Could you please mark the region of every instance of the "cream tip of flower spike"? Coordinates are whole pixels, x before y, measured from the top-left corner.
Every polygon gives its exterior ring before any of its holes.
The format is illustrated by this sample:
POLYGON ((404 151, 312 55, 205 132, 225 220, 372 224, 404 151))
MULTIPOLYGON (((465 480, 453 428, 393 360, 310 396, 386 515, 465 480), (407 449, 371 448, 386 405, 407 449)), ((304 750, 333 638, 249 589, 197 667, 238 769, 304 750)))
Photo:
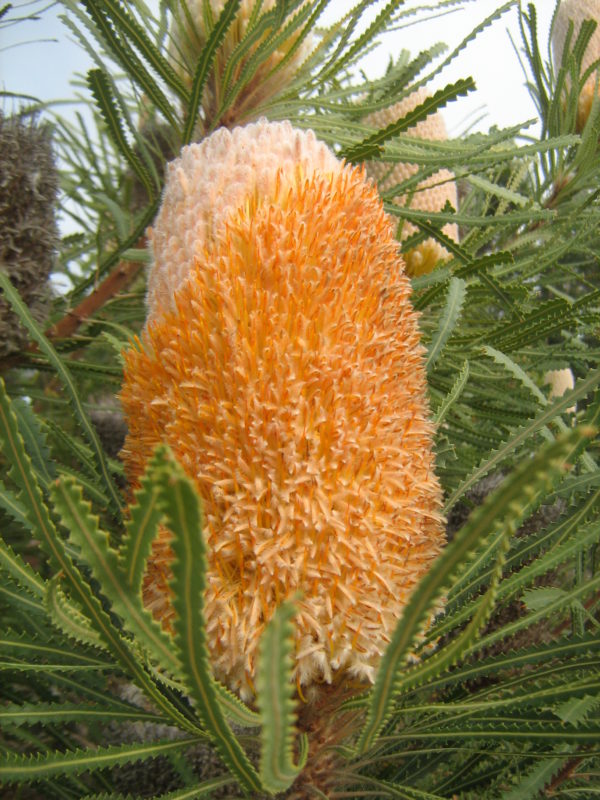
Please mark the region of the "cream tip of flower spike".
MULTIPOLYGON (((135 485, 157 442, 167 442, 195 482, 203 505, 208 562, 205 608, 208 645, 215 675, 244 697, 251 697, 258 644, 266 624, 280 603, 301 591, 295 623, 295 679, 305 688, 346 675, 370 682, 409 596, 444 544, 440 488, 435 475, 422 349, 416 315, 392 228, 376 191, 361 169, 346 166, 324 151, 311 134, 283 125, 262 123, 223 138, 221 132, 198 148, 188 149, 169 171, 174 177, 181 168, 190 181, 182 196, 174 178, 167 186, 164 203, 171 208, 171 235, 183 243, 195 219, 194 204, 214 215, 202 196, 206 186, 190 176, 206 174, 214 165, 213 151, 226 153, 219 163, 246 163, 255 177, 238 182, 248 188, 222 205, 224 219, 211 218, 217 234, 183 260, 187 276, 169 270, 171 253, 164 251, 165 285, 173 299, 163 311, 153 313, 139 347, 127 353, 122 399, 130 429, 123 453, 128 476, 135 485), (276 147, 275 153, 258 146, 250 158, 247 144, 261 141, 258 130, 276 147), (267 158, 278 165, 275 177, 262 178, 267 158)), ((144 602, 168 629, 174 613, 168 584, 172 557, 168 533, 163 531, 154 547, 144 579, 144 602)))
MULTIPOLYGON (((453 174, 444 168, 422 182, 410 198, 396 197, 393 201, 399 205, 405 205, 409 200, 411 208, 422 211, 437 212, 442 210, 448 200, 455 210, 458 204, 457 190, 453 174)), ((450 256, 447 250, 434 239, 431 238, 404 254, 408 275, 414 276, 430 272, 441 261, 447 260, 450 256)), ((381 191, 385 191, 401 183, 418 172, 418 165, 409 163, 388 164, 383 162, 368 162, 367 173, 377 181, 381 191)), ((397 104, 373 113, 364 119, 367 124, 381 128, 386 126, 399 119, 425 101, 431 95, 423 88, 419 88, 397 104)), ((447 132, 442 115, 438 112, 428 116, 407 131, 408 135, 425 140, 441 141, 447 139, 447 132)), ((448 224, 441 229, 451 239, 458 242, 458 225, 448 224)), ((416 226, 405 221, 402 230, 402 240, 419 230, 416 226)))
POLYGON ((149 232, 154 258, 148 281, 148 299, 149 321, 162 310, 174 308, 174 294, 204 250, 215 246, 223 235, 231 214, 260 197, 268 197, 274 191, 279 172, 289 173, 298 168, 306 178, 315 173, 336 174, 342 169, 342 164, 325 145, 317 140, 312 131, 294 130, 289 122, 271 123, 264 120, 231 131, 222 128, 200 143, 184 147, 180 157, 168 166, 163 201, 153 227, 149 232))

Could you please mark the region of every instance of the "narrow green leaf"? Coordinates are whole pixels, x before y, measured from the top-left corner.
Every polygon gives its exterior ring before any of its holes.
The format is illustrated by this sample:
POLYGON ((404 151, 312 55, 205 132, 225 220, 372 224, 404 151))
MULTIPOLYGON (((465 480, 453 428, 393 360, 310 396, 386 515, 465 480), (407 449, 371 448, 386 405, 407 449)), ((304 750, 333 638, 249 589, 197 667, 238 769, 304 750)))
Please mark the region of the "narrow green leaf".
POLYGON ((387 140, 404 132, 444 106, 450 101, 475 89, 475 84, 472 78, 467 79, 461 79, 438 90, 399 120, 389 125, 385 128, 371 135, 355 146, 342 151, 341 157, 351 163, 361 162, 373 159, 381 155, 383 145, 387 140))
POLYGON ((173 593, 175 643, 178 650, 182 676, 202 720, 212 737, 224 761, 245 788, 251 791, 260 791, 261 785, 256 772, 225 719, 210 667, 203 614, 206 564, 206 548, 203 538, 200 504, 194 486, 176 462, 167 460, 167 451, 162 449, 165 462, 161 477, 161 500, 169 528, 173 534, 171 545, 174 553, 172 589, 173 593))
POLYGON ((178 665, 170 638, 144 607, 139 593, 131 590, 118 562, 118 553, 110 545, 108 535, 98 527, 98 518, 91 513, 91 505, 84 499, 80 484, 69 476, 58 480, 51 489, 53 500, 71 539, 81 550, 85 563, 89 565, 102 590, 111 602, 114 610, 123 620, 126 628, 132 631, 139 641, 147 649, 149 658, 155 658, 166 670, 177 671, 178 665))
MULTIPOLYGON (((56 560, 56 554, 53 542, 56 532, 43 498, 30 458, 25 450, 11 402, 6 392, 3 380, 0 377, 0 442, 3 442, 3 451, 10 465, 9 476, 19 488, 20 494, 17 499, 26 516, 29 523, 48 555, 56 560)), ((3 276, 0 271, 0 283, 3 276)))
POLYGON ((296 766, 293 760, 293 751, 296 713, 292 675, 293 670, 294 630, 292 623, 296 610, 292 603, 286 603, 278 608, 266 627, 260 642, 258 669, 256 679, 258 705, 262 723, 261 734, 260 777, 265 788, 274 794, 288 789, 304 767, 307 754, 306 741, 303 748, 303 757, 296 766))
POLYGON ((566 754, 561 757, 542 759, 536 762, 534 767, 525 775, 520 777, 516 786, 504 792, 500 795, 499 800, 537 800, 541 795, 541 793, 552 779, 564 766, 570 755, 566 754))
MULTIPOLYGON (((382 660, 372 692, 367 718, 359 743, 359 752, 364 753, 373 745, 381 728, 392 712, 393 699, 398 692, 424 680, 428 672, 434 673, 443 662, 451 663, 460 640, 464 637, 467 646, 469 628, 444 648, 417 666, 400 672, 418 633, 439 596, 451 585, 472 552, 483 547, 509 509, 513 512, 531 503, 532 496, 547 488, 566 468, 566 459, 592 431, 584 431, 574 431, 548 447, 529 463, 523 465, 495 492, 474 513, 452 542, 438 558, 412 595, 382 660)), ((511 526, 507 526, 506 537, 511 534, 511 526)), ((478 609, 470 625, 477 619, 478 609)))
MULTIPOLYGON (((194 786, 188 787, 163 794, 154 796, 153 800, 196 800, 196 798, 211 796, 213 791, 233 783, 235 779, 229 775, 224 777, 214 778, 194 784, 194 786)), ((81 800, 132 800, 131 796, 127 796, 117 795, 113 793, 104 793, 100 794, 87 795, 81 800)))
POLYGON ((113 721, 132 722, 138 721, 159 724, 165 724, 164 717, 132 707, 128 709, 118 708, 111 708, 109 704, 105 706, 88 706, 81 704, 56 703, 47 704, 4 705, 0 717, 0 726, 9 726, 32 725, 38 723, 49 724, 66 722, 93 723, 113 721))
POLYGON ((158 524, 163 515, 158 503, 160 491, 153 474, 163 462, 163 457, 159 455, 152 458, 146 468, 139 487, 134 493, 134 498, 129 508, 130 515, 125 524, 125 531, 118 556, 119 566, 131 591, 137 594, 141 591, 143 575, 147 559, 151 551, 152 543, 156 535, 158 524))
POLYGON ((183 143, 188 144, 192 138, 205 85, 219 48, 240 7, 241 0, 227 0, 211 33, 209 38, 204 47, 197 65, 191 89, 186 121, 183 136, 183 143))
POLYGON ((450 391, 442 401, 436 410, 434 417, 435 424, 439 426, 442 422, 454 403, 456 402, 462 393, 468 381, 470 368, 469 367, 469 361, 465 360, 463 366, 459 372, 455 381, 450 391))
POLYGON ((61 586, 61 577, 58 575, 49 581, 45 598, 45 606, 53 624, 67 636, 79 642, 106 650, 106 646, 98 631, 93 628, 88 618, 76 607, 72 601, 68 600, 61 586))
POLYGON ((7 755, 0 760, 0 780, 8 782, 27 782, 59 776, 63 777, 93 770, 156 758, 158 756, 179 752, 205 741, 198 737, 189 737, 184 739, 159 742, 139 743, 66 752, 55 752, 30 756, 16 755, 7 755))
POLYGON ((165 95, 126 41, 117 35, 103 8, 103 3, 98 0, 82 0, 83 5, 92 22, 91 29, 95 36, 101 43, 105 44, 116 60, 124 69, 127 75, 137 82, 166 120, 174 129, 178 128, 176 116, 173 108, 165 95))
POLYGON ((44 596, 45 588, 44 581, 22 558, 18 553, 15 553, 9 545, 0 539, 0 567, 10 574, 20 586, 24 587, 33 595, 40 598, 44 596))
POLYGON ((111 666, 111 664, 95 655, 89 655, 80 651, 75 651, 58 646, 54 646, 47 641, 38 641, 34 639, 27 633, 20 636, 8 633, 3 635, 0 641, 4 655, 14 657, 20 655, 28 660, 39 659, 55 661, 57 658, 63 664, 82 665, 86 666, 101 667, 111 666))
POLYGON ((120 512, 122 505, 119 493, 110 474, 103 451, 102 447, 95 430, 86 413, 68 369, 61 358, 40 329, 5 273, 0 268, 0 288, 4 290, 4 295, 35 342, 54 367, 66 390, 76 416, 92 448, 97 466, 116 510, 120 512))
POLYGON ((134 17, 123 6, 118 0, 101 0, 102 10, 113 19, 113 23, 117 23, 120 33, 126 33, 140 53, 171 89, 177 93, 181 100, 187 101, 187 92, 179 77, 157 47, 134 17))
POLYGON ((595 694, 586 694, 582 697, 574 697, 561 704, 558 708, 554 708, 554 712, 563 722, 576 725, 581 722, 586 720, 591 711, 595 710, 600 704, 600 695, 597 691, 595 694))
POLYGON ((150 201, 155 198, 156 190, 151 175, 128 143, 122 126, 120 114, 113 96, 109 79, 101 69, 97 68, 87 71, 87 82, 94 97, 98 108, 116 147, 140 180, 144 187, 150 201))
POLYGON ((544 408, 536 418, 519 430, 505 443, 486 460, 460 484, 447 500, 444 511, 448 512, 460 497, 512 453, 530 437, 553 420, 558 415, 562 413, 578 400, 587 395, 600 383, 600 370, 590 371, 586 378, 578 381, 574 389, 556 400, 550 405, 544 408))
POLYGON ((460 317, 466 296, 466 282, 460 278, 452 277, 449 283, 446 304, 440 318, 439 324, 430 344, 426 360, 426 369, 429 370, 436 361, 453 331, 460 317))
POLYGON ((42 486, 46 488, 56 473, 55 467, 51 460, 50 452, 46 443, 45 433, 36 415, 29 404, 21 400, 13 400, 13 410, 17 418, 19 429, 24 440, 25 447, 32 460, 32 465, 42 486))

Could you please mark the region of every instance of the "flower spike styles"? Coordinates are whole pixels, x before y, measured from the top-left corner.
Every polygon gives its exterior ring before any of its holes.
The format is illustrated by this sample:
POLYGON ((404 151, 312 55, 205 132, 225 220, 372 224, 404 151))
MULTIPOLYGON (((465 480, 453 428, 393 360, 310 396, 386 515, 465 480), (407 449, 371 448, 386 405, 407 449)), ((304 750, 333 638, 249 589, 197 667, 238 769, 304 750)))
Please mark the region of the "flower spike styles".
MULTIPOLYGON (((164 287, 151 298, 149 319, 139 347, 127 353, 122 401, 131 427, 123 453, 129 479, 136 484, 157 442, 166 441, 196 484, 203 503, 209 565, 206 599, 207 634, 215 675, 243 697, 251 697, 258 642, 266 624, 282 601, 301 592, 296 620, 296 680, 303 689, 344 675, 369 682, 411 592, 444 545, 440 489, 435 473, 423 359, 416 314, 410 303, 410 288, 391 225, 375 189, 362 170, 341 163, 308 132, 296 131, 288 124, 261 122, 233 132, 218 132, 201 145, 187 148, 171 168, 157 228, 164 224, 171 232, 153 236, 156 257, 150 284, 164 287), (227 196, 219 192, 207 203, 200 174, 224 188, 242 163, 248 169, 227 196), (268 156, 277 169, 263 170, 266 160, 252 142, 278 143, 268 156), (218 162, 210 155, 221 147, 222 157, 218 162)), ((168 532, 163 532, 153 550, 144 580, 144 602, 167 629, 174 614, 168 588, 171 555, 168 532)))

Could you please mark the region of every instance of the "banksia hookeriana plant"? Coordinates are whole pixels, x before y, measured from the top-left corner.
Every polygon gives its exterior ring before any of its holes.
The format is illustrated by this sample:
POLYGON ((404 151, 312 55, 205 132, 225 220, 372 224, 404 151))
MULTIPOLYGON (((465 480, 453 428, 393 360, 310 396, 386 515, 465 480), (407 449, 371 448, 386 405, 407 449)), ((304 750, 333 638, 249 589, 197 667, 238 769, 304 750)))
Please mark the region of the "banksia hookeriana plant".
MULTIPOLYGON (((240 95, 221 120, 222 124, 232 127, 241 122, 256 119, 256 109, 285 85, 309 55, 313 45, 311 37, 300 40, 300 27, 260 64, 240 95), (285 58, 286 63, 272 73, 285 58)), ((170 54, 173 65, 187 87, 191 87, 197 65, 207 41, 211 28, 207 26, 206 5, 212 15, 214 24, 225 5, 225 0, 184 0, 175 8, 171 34, 170 54)), ((228 29, 220 48, 219 59, 222 64, 227 64, 235 50, 250 30, 255 28, 259 17, 275 8, 276 0, 242 0, 234 22, 228 29)), ((209 78, 202 104, 202 109, 205 119, 212 120, 223 98, 222 73, 218 68, 209 78)), ((240 75, 247 64, 270 34, 268 28, 237 63, 234 79, 240 75)), ((283 24, 287 23, 300 9, 296 9, 283 24)))
MULTIPOLYGON (((562 0, 557 11, 553 29, 552 42, 554 63, 557 69, 561 64, 570 21, 574 24, 570 47, 574 45, 582 23, 586 19, 593 20, 600 23, 600 0, 562 0)), ((594 71, 585 82, 579 95, 576 126, 578 131, 582 131, 589 115, 594 97, 598 73, 594 71)), ((592 35, 582 59, 581 72, 585 72, 600 56, 600 25, 598 25, 592 35)))
MULTIPOLYGON (((448 201, 456 210, 458 201, 457 189, 453 174, 449 170, 443 169, 423 181, 409 197, 397 196, 393 201, 400 205, 404 205, 409 202, 411 208, 422 211, 440 212, 448 201)), ((406 270, 409 275, 414 276, 431 272, 440 261, 446 260, 450 257, 448 251, 433 238, 429 238, 421 244, 405 253, 406 270)), ((420 88, 396 104, 368 115, 364 121, 370 125, 382 128, 400 119, 426 100, 429 95, 425 89, 420 88)), ((374 161, 367 163, 367 174, 377 180, 381 191, 385 191, 401 183, 418 172, 418 165, 409 163, 399 163, 394 165, 374 161)), ((447 133, 443 117, 437 112, 428 116, 407 131, 407 135, 426 140, 447 140, 447 133)), ((448 224, 441 230, 454 241, 458 241, 458 225, 448 224)), ((402 238, 405 239, 419 229, 405 220, 402 230, 402 238)))
MULTIPOLYGON (((123 452, 129 479, 136 484, 157 442, 165 441, 196 484, 204 507, 209 566, 205 613, 214 674, 244 696, 251 696, 256 652, 261 633, 279 604, 300 590, 296 627, 296 679, 301 686, 331 681, 341 673, 369 681, 410 593, 443 546, 444 540, 417 316, 410 303, 410 288, 391 225, 375 189, 362 170, 340 163, 311 133, 294 130, 289 124, 260 122, 232 132, 221 130, 203 144, 187 147, 170 167, 162 207, 153 236, 156 262, 151 272, 150 317, 139 347, 127 353, 122 399, 130 429, 123 452), (223 199, 218 192, 231 180, 231 194, 223 199), (213 180, 214 196, 204 195, 213 180)), ((167 628, 173 613, 168 587, 171 557, 168 533, 163 531, 146 568, 144 595, 146 604, 167 628)))
MULTIPOLYGON (((55 215, 58 189, 58 177, 53 156, 48 128, 37 124, 34 120, 26 121, 18 116, 6 117, 0 111, 0 265, 7 273, 36 318, 41 321, 46 315, 50 292, 47 280, 54 263, 58 241, 58 233, 55 215)), ((0 356, 20 351, 29 338, 4 299, 0 298, 0 356)))

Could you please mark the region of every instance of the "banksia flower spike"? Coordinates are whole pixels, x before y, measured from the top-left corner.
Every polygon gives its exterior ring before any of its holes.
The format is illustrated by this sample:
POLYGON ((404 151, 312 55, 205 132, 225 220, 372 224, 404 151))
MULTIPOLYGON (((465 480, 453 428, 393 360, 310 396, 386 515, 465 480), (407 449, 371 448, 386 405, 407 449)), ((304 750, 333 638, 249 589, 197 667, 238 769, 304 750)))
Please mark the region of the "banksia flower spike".
MULTIPOLYGON (((456 209, 458 200, 457 189, 453 174, 449 170, 443 169, 421 182, 410 198, 410 207, 417 210, 438 212, 442 210, 447 201, 456 209)), ((424 274, 432 271, 438 263, 447 260, 450 256, 447 250, 434 239, 430 238, 421 244, 404 254, 407 273, 412 276, 424 274)), ((409 163, 400 163, 393 165, 380 162, 367 162, 367 174, 377 181, 380 191, 385 191, 401 183, 417 173, 418 165, 409 163)), ((404 116, 426 100, 429 95, 425 89, 419 88, 397 104, 370 114, 364 119, 367 124, 380 128, 385 127, 404 116)), ((409 135, 426 140, 447 140, 447 132, 442 115, 438 112, 428 116, 409 130, 409 135)), ((448 224, 441 229, 451 239, 458 242, 458 225, 448 224)), ((401 238, 405 239, 418 230, 417 226, 404 221, 401 238)), ((408 198, 399 196, 393 199, 399 205, 405 205, 408 198)))
MULTIPOLYGON (((280 603, 301 591, 296 622, 296 678, 301 688, 347 676, 369 682, 410 593, 443 546, 444 539, 419 330, 394 232, 374 187, 362 170, 341 163, 309 132, 294 130, 290 124, 260 122, 231 132, 222 129, 201 144, 188 146, 169 168, 162 208, 152 235, 154 255, 148 323, 138 347, 127 352, 122 400, 130 427, 123 453, 129 478, 135 485, 157 442, 167 442, 196 485, 203 502, 209 566, 205 613, 215 675, 244 697, 251 697, 257 645, 264 627, 280 603)), ((168 586, 171 556, 168 532, 163 532, 153 550, 144 580, 144 602, 168 630, 173 613, 168 586)))
MULTIPOLYGON (((559 68, 563 58, 564 49, 569 28, 569 22, 573 21, 573 32, 570 44, 574 45, 582 23, 586 19, 595 20, 598 24, 589 41, 582 60, 581 69, 583 74, 593 63, 600 58, 600 0, 562 0, 557 11, 552 34, 552 45, 555 68, 559 68)), ((597 80, 597 73, 593 72, 582 87, 579 97, 576 126, 577 131, 581 131, 584 127, 590 112, 594 97, 597 80)))
MULTIPOLYGON (((543 381, 544 385, 550 385, 550 390, 548 396, 550 400, 563 396, 568 391, 572 390, 575 385, 575 379, 571 368, 564 368, 562 369, 548 371, 544 374, 543 381)), ((577 407, 573 406, 567 409, 567 413, 575 413, 577 407)))
MULTIPOLYGON (((252 77, 220 123, 232 128, 241 122, 256 119, 256 109, 284 86, 308 57, 313 47, 313 41, 310 35, 300 41, 301 26, 260 64, 252 77), (272 75, 273 70, 287 57, 287 62, 272 75)), ((184 0, 174 15, 172 27, 170 52, 172 64, 187 87, 191 87, 197 64, 207 40, 208 27, 204 7, 206 0, 184 0)), ((219 61, 224 69, 232 54, 250 29, 256 26, 258 18, 276 7, 276 0, 242 0, 235 20, 228 30, 219 52, 219 61)), ((221 84, 222 73, 218 70, 209 77, 202 104, 203 115, 209 122, 213 120, 222 97, 221 84)), ((238 63, 233 79, 241 73, 244 67, 268 36, 266 31, 238 63)), ((225 0, 209 0, 208 4, 215 22, 225 5, 225 0)), ((300 9, 296 9, 284 23, 288 23, 300 9)))
MULTIPOLYGON (((56 208, 58 189, 58 175, 54 160, 48 129, 32 120, 26 122, 20 116, 6 117, 0 111, 0 263, 39 322, 45 319, 51 294, 48 278, 54 264, 58 243, 58 231, 56 219, 56 208)), ((0 297, 0 357, 17 352, 28 342, 28 334, 10 310, 7 302, 0 297)))

